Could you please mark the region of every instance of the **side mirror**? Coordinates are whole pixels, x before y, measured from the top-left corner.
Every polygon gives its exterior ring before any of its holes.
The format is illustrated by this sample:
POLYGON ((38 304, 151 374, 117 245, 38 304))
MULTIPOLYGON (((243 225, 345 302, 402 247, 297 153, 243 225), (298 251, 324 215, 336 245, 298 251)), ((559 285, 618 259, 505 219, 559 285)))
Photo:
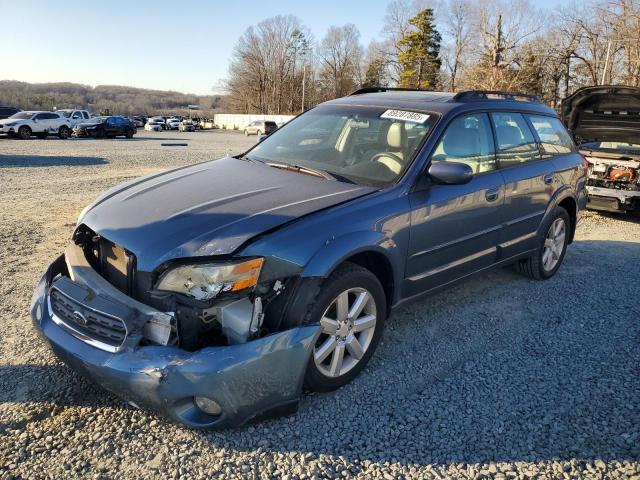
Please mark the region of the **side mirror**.
POLYGON ((438 161, 431 164, 428 170, 429 175, 436 183, 453 185, 466 184, 473 178, 473 172, 470 166, 466 164, 453 161, 438 161))

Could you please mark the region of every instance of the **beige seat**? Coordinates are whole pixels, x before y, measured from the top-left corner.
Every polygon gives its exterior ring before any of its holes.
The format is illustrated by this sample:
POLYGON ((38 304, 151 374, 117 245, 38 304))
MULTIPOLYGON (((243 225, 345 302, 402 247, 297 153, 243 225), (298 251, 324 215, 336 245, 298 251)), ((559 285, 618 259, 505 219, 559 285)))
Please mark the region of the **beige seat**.
POLYGON ((400 122, 395 122, 390 125, 387 132, 386 139, 387 146, 386 151, 404 161, 401 164, 396 158, 389 156, 380 156, 377 160, 378 162, 383 164, 396 174, 401 173, 407 154, 407 134, 404 123, 400 122))

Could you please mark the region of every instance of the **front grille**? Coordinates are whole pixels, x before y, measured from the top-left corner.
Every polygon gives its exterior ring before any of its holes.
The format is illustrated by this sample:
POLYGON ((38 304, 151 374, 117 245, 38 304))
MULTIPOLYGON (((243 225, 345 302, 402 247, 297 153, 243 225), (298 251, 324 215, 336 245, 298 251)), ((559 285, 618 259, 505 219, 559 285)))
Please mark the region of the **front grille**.
POLYGON ((127 331, 124 323, 121 319, 85 306, 53 287, 50 293, 50 302, 53 313, 66 325, 72 329, 100 343, 105 344, 116 349, 122 345, 127 335, 127 331))

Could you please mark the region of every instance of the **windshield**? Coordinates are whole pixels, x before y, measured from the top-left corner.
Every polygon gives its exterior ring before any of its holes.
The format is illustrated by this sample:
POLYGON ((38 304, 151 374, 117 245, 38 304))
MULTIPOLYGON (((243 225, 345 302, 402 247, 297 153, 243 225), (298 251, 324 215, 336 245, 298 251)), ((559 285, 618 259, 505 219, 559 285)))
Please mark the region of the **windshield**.
POLYGON ((582 149, 595 150, 600 150, 613 153, 619 153, 640 154, 640 144, 621 142, 616 142, 608 141, 606 142, 589 142, 581 144, 580 147, 582 149))
POLYGON ((9 118, 16 119, 31 119, 35 114, 32 112, 19 112, 9 117, 9 118))
POLYGON ((267 163, 282 164, 320 170, 355 183, 374 186, 386 186, 398 180, 409 165, 415 153, 435 123, 436 115, 410 111, 386 109, 381 107, 329 106, 315 108, 289 122, 286 127, 276 131, 248 152, 247 158, 267 163))

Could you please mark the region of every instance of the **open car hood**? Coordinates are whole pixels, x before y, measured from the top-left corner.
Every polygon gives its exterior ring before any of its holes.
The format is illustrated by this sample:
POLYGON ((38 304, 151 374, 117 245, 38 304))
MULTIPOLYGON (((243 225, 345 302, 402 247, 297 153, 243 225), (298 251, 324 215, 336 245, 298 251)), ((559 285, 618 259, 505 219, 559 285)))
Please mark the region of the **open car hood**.
POLYGON ((561 118, 573 136, 577 143, 609 141, 631 143, 640 143, 640 88, 636 87, 609 85, 582 88, 563 100, 561 106, 561 118))
POLYGON ((137 179, 114 188, 99 198, 84 212, 79 221, 107 239, 134 253, 140 270, 149 271, 165 261, 176 258, 231 254, 250 239, 300 217, 373 192, 373 188, 319 178, 230 157, 137 179))

